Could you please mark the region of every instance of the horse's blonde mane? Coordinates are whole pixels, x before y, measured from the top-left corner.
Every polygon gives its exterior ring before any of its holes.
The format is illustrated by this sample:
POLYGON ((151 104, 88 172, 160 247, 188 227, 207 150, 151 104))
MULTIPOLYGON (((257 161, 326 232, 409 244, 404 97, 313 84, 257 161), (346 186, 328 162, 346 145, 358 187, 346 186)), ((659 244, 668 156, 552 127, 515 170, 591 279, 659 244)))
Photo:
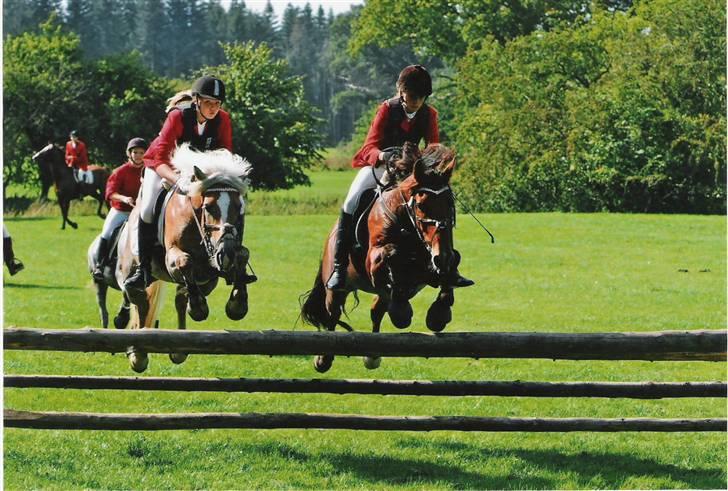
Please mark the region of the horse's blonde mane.
POLYGON ((171 161, 174 167, 183 175, 194 176, 194 166, 206 174, 207 178, 202 181, 194 181, 190 191, 190 195, 199 195, 213 186, 223 185, 237 189, 241 195, 245 194, 249 181, 249 176, 252 171, 252 165, 244 158, 225 149, 221 149, 203 152, 192 149, 189 144, 185 143, 177 148, 171 161))

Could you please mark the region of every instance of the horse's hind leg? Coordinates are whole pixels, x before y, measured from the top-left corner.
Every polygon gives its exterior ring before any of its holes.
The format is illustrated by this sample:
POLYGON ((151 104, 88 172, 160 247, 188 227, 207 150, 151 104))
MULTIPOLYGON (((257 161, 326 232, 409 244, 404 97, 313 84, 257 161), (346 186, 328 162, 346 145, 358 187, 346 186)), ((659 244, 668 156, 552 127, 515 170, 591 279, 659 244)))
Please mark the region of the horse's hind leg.
MULTIPOLYGON (((381 322, 387 310, 389 300, 379 295, 377 295, 374 299, 370 312, 370 315, 372 323, 372 332, 377 334, 380 330, 381 322)), ((381 364, 381 357, 370 355, 363 358, 364 366, 369 369, 377 369, 381 364)))
POLYGON ((59 196, 58 202, 59 200, 59 205, 61 209, 62 217, 62 225, 61 229, 64 230, 67 222, 73 229, 77 229, 78 227, 77 223, 74 222, 69 219, 68 216, 70 205, 70 199, 60 198, 59 196))
MULTIPOLYGON (((146 290, 143 289, 139 290, 128 290, 126 293, 130 301, 136 306, 135 312, 136 318, 132 325, 132 329, 139 329, 143 328, 149 312, 149 303, 146 290)), ((148 355, 145 351, 134 346, 128 346, 126 353, 130 366, 135 372, 140 373, 144 372, 147 368, 149 362, 148 355)))
POLYGON ((454 293, 452 288, 442 288, 434 302, 431 305, 428 310, 426 318, 426 324, 429 329, 434 332, 441 332, 452 319, 452 307, 454 303, 454 293))
POLYGON ((104 283, 100 281, 94 280, 94 284, 96 291, 96 297, 101 319, 101 324, 103 329, 108 329, 108 311, 106 306, 107 294, 108 286, 104 283))
MULTIPOLYGON (((327 331, 333 332, 343 312, 343 308, 346 300, 347 292, 336 292, 326 288, 326 306, 329 316, 324 325, 327 331)), ((324 355, 317 355, 314 359, 314 367, 319 373, 323 373, 329 370, 333 363, 334 355, 326 354, 324 355)))
POLYGON ((103 219, 104 217, 105 219, 105 214, 102 213, 102 208, 105 201, 104 200, 102 195, 99 191, 94 197, 98 202, 97 215, 103 219))
MULTIPOLYGON (((175 306, 177 314, 178 325, 178 329, 182 330, 186 330, 186 315, 187 297, 188 293, 186 287, 182 285, 177 285, 175 297, 175 306)), ((182 364, 187 358, 189 354, 179 352, 177 353, 170 353, 169 357, 172 362, 176 364, 182 364)))

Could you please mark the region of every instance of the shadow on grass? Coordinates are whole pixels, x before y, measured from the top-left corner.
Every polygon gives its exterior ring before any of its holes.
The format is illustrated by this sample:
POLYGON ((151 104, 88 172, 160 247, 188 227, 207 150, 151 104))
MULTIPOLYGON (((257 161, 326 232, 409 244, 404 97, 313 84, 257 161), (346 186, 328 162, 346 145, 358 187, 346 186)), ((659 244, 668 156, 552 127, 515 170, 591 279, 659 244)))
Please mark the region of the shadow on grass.
POLYGON ((648 458, 613 452, 583 452, 576 454, 566 454, 557 450, 505 449, 491 449, 460 443, 424 441, 416 438, 408 438, 397 442, 401 448, 412 448, 412 458, 383 455, 363 455, 359 453, 339 452, 334 453, 308 452, 283 443, 265 443, 257 445, 244 445, 243 453, 256 453, 297 463, 306 467, 311 472, 324 473, 321 477, 331 477, 331 468, 340 474, 349 474, 374 486, 401 485, 429 486, 446 484, 458 489, 560 489, 566 480, 572 482, 576 488, 587 489, 595 487, 617 489, 630 485, 630 479, 654 479, 659 483, 668 478, 679 487, 695 489, 726 489, 722 468, 697 469, 662 463, 648 458), (458 462, 457 467, 447 463, 440 464, 418 458, 417 448, 426 449, 428 455, 442 455, 445 462, 458 462), (482 472, 467 470, 463 467, 482 468, 482 472), (324 466, 310 464, 317 462, 328 464, 324 466))
POLYGON ((5 282, 3 285, 4 288, 32 289, 57 290, 79 290, 82 288, 72 286, 50 285, 26 284, 15 283, 9 282, 5 282))
MULTIPOLYGON (((640 478, 669 479, 691 489, 725 489, 726 483, 722 468, 697 469, 662 463, 652 459, 622 453, 608 452, 589 452, 583 451, 577 454, 565 454, 556 450, 521 449, 523 448, 483 450, 482 448, 462 443, 425 441, 414 439, 406 439, 398 442, 400 447, 416 449, 425 448, 432 452, 457 454, 464 461, 491 459, 519 460, 527 463, 528 467, 537 468, 548 474, 571 473, 574 477, 576 487, 584 489, 593 488, 596 482, 600 488, 618 489, 629 485, 629 478, 640 478)), ((556 489, 564 482, 560 479, 535 479, 531 476, 509 475, 501 478, 485 477, 484 481, 468 483, 477 487, 522 489, 541 488, 556 489)))

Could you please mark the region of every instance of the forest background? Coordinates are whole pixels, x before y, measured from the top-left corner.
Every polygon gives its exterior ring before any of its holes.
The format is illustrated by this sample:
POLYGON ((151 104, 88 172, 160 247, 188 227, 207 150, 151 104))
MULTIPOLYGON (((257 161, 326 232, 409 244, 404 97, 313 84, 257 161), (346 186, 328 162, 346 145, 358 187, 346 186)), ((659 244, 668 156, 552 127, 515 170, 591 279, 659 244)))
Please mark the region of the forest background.
POLYGON ((343 14, 290 6, 278 18, 270 5, 261 13, 248 9, 243 1, 195 0, 3 0, 4 191, 10 185, 37 186, 37 170, 30 156, 50 141, 62 143, 72 127, 89 143, 92 160, 112 166, 122 162, 125 142, 132 136, 155 137, 164 118, 165 100, 201 73, 215 73, 228 83, 226 107, 234 119, 236 151, 256 164, 255 188, 285 188, 308 183, 307 169, 322 164, 322 149, 334 147, 349 159, 362 140, 377 104, 393 95, 398 70, 410 63, 426 64, 435 78, 435 92, 429 101, 440 113, 442 141, 458 150, 460 167, 454 184, 460 203, 476 211, 611 211, 689 213, 726 213, 726 4, 718 0, 598 0, 493 1, 370 0, 343 14))

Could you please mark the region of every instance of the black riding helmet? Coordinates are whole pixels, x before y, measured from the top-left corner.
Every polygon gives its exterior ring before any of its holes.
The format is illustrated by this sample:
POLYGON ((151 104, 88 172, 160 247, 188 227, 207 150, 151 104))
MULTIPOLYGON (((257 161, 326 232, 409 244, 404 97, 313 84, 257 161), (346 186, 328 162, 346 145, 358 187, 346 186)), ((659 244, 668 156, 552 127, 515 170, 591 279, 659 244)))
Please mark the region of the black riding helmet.
POLYGON ((196 80, 193 84, 191 90, 191 94, 194 96, 199 96, 217 99, 224 103, 225 99, 225 87, 223 82, 218 78, 210 76, 205 76, 196 80))
POLYGON ((127 145, 126 150, 127 153, 134 148, 140 148, 147 149, 148 145, 145 139, 139 137, 135 137, 130 140, 127 145))
POLYGON ((397 82, 397 87, 400 89, 410 91, 422 97, 427 97, 432 94, 432 82, 431 77, 427 70, 421 65, 409 65, 400 72, 397 82))

